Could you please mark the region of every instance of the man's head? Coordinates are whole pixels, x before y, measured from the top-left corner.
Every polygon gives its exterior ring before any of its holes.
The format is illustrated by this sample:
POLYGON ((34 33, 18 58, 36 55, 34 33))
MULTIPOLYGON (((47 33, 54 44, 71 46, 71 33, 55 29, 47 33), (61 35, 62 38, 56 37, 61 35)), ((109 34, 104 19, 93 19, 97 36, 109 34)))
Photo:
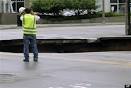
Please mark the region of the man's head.
POLYGON ((32 13, 32 9, 31 8, 27 8, 23 11, 28 14, 32 13))

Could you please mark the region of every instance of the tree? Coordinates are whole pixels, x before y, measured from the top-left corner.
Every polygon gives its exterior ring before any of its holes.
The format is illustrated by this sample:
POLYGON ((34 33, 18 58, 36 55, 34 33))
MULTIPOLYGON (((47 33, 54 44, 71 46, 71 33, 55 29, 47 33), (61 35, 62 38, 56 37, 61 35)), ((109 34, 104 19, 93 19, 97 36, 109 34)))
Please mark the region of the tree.
POLYGON ((45 13, 53 13, 55 15, 60 15, 60 12, 64 10, 65 9, 67 9, 75 11, 77 15, 81 15, 79 14, 86 10, 89 12, 91 12, 92 9, 95 9, 96 5, 95 7, 95 0, 33 0, 32 7, 35 11, 45 13))
POLYGON ((43 12, 42 6, 43 8, 42 1, 43 0, 33 0, 32 2, 32 6, 30 7, 32 7, 34 11, 39 12, 43 12))
POLYGON ((50 0, 51 2, 49 8, 50 6, 49 12, 54 14, 55 15, 59 15, 61 11, 65 8, 64 0, 50 0))
POLYGON ((65 2, 69 4, 66 4, 66 7, 67 9, 74 10, 76 13, 76 15, 80 15, 82 13, 86 10, 89 12, 87 13, 91 13, 91 10, 95 10, 96 8, 96 0, 65 0, 65 2))
POLYGON ((95 0, 77 0, 79 1, 79 5, 78 8, 79 6, 78 11, 78 16, 81 12, 82 14, 86 9, 89 14, 90 14, 92 10, 94 10, 96 8, 95 3, 96 3, 95 0))
POLYGON ((64 1, 64 0, 59 1, 61 0, 34 0, 32 4, 32 7, 34 10, 35 11, 43 13, 53 13, 55 15, 59 15, 60 11, 64 9, 65 8, 64 1))

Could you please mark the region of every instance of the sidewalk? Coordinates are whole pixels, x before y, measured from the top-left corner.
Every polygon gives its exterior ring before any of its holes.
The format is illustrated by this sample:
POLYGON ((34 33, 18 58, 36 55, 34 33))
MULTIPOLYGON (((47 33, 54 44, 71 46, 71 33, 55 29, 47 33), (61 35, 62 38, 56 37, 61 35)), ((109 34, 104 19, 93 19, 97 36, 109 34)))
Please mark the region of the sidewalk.
MULTIPOLYGON (((69 26, 67 27, 74 26, 92 26, 105 25, 124 25, 124 23, 103 23, 105 24, 101 23, 76 23, 72 24, 37 24, 38 29, 39 28, 46 27, 66 27, 69 26)), ((13 29, 20 28, 18 26, 13 24, 14 25, 0 25, 0 30, 5 29, 13 29)))

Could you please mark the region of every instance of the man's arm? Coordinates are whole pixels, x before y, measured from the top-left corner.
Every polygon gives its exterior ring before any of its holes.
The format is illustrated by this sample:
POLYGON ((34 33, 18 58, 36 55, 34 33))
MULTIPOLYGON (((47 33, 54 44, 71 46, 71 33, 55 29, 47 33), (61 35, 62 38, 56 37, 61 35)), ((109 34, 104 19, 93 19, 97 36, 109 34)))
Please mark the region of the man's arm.
POLYGON ((35 16, 37 22, 40 18, 40 16, 36 15, 35 16))
POLYGON ((21 15, 20 20, 23 21, 23 16, 22 17, 21 15))

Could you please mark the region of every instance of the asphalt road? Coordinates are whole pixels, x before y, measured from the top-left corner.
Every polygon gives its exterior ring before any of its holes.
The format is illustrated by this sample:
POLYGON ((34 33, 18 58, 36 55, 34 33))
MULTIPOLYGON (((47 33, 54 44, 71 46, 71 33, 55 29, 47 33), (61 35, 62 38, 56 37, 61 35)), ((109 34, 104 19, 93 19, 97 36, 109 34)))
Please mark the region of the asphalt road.
MULTIPOLYGON (((29 63, 26 63, 22 62, 23 58, 23 55, 19 53, 0 53, 0 88, 124 88, 125 83, 126 84, 131 84, 131 52, 90 52, 86 53, 40 53, 39 56, 39 62, 35 64, 32 60, 32 55, 29 63)), ((52 27, 42 27, 38 28, 38 33, 37 38, 42 39, 92 39, 96 39, 100 37, 126 37, 125 32, 125 26, 123 25, 98 25, 96 26, 82 26, 52 27)), ((0 30, 0 40, 21 39, 22 39, 22 29, 20 28, 15 29, 11 28, 8 29, 0 30)))
POLYGON ((40 53, 39 56, 39 62, 37 63, 33 62, 32 58, 32 54, 30 54, 30 61, 31 62, 27 63, 22 62, 23 56, 22 54, 18 53, 17 54, 13 53, 0 53, 0 88, 124 88, 125 83, 126 84, 131 83, 131 52, 89 52, 87 53, 40 53))

